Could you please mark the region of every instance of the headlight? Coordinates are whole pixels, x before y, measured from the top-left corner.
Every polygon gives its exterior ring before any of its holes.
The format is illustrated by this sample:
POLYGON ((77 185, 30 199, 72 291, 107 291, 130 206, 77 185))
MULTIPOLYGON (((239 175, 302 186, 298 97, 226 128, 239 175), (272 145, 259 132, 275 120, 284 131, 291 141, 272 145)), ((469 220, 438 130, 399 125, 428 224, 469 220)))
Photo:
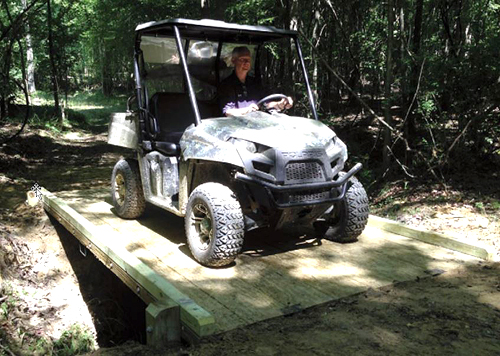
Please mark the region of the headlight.
POLYGON ((347 147, 346 146, 341 140, 336 137, 333 137, 326 146, 325 149, 327 156, 331 158, 340 154, 340 158, 343 162, 347 161, 348 157, 347 147))
POLYGON ((326 154, 330 157, 332 157, 336 152, 335 141, 335 137, 328 142, 328 143, 325 148, 326 154))
POLYGON ((235 146, 241 149, 245 149, 251 153, 255 153, 257 152, 257 148, 255 144, 255 143, 245 140, 236 138, 232 138, 231 141, 235 146))
POLYGON ((347 147, 343 142, 339 140, 342 144, 341 153, 342 151, 341 155, 341 159, 344 161, 342 162, 346 162, 348 158, 348 154, 347 147))

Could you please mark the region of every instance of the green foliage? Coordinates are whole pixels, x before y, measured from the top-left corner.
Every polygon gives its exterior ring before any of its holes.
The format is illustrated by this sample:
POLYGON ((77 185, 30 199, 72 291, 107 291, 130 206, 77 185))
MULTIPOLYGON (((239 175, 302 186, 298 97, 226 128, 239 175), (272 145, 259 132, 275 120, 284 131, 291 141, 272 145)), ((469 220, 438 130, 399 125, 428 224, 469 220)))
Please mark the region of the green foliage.
POLYGON ((7 302, 4 302, 0 304, 0 308, 2 312, 4 317, 7 317, 8 315, 9 310, 9 306, 8 306, 7 302))
MULTIPOLYGON (((29 123, 32 127, 37 128, 41 128, 45 129, 54 133, 59 133, 61 132, 61 128, 57 125, 58 119, 52 116, 53 117, 48 118, 44 115, 40 116, 36 113, 35 112, 31 118, 30 117, 29 123)), ((47 111, 51 111, 52 113, 52 107, 46 107, 47 111)))
POLYGON ((53 345, 53 355, 58 356, 69 356, 76 355, 93 351, 95 348, 94 339, 92 333, 88 330, 84 328, 77 324, 73 324, 69 329, 64 331, 61 336, 59 340, 55 341, 53 345))
MULTIPOLYGON (((498 59, 500 44, 500 6, 493 0, 464 1, 422 1, 421 32, 417 27, 417 1, 395 1, 393 65, 387 69, 387 3, 378 1, 348 2, 337 1, 255 0, 233 1, 215 0, 208 3, 225 14, 224 21, 245 24, 273 25, 278 28, 297 29, 303 34, 302 47, 312 86, 317 96, 318 111, 321 118, 336 116, 354 107, 359 112, 360 105, 342 83, 326 69, 321 59, 325 60, 355 92, 369 102, 380 116, 384 102, 401 109, 393 115, 403 117, 412 103, 407 119, 395 127, 410 142, 410 148, 419 152, 418 157, 409 157, 405 146, 401 142, 392 149, 394 155, 414 173, 425 171, 429 165, 443 168, 467 154, 500 162, 500 128, 498 124, 500 63, 498 59), (384 77, 388 69, 394 76, 391 97, 384 97, 384 77), (314 51, 306 40, 312 40, 314 51)), ((132 65, 135 27, 144 22, 178 17, 198 19, 202 12, 200 0, 166 0, 161 2, 150 0, 85 0, 78 2, 67 0, 51 0, 57 81, 62 102, 68 97, 66 125, 103 124, 112 110, 123 109, 126 97, 133 93, 132 65), (120 97, 116 102, 105 98, 120 97)), ((27 33, 32 34, 37 88, 48 94, 35 105, 52 105, 51 69, 47 47, 47 6, 40 1, 40 6, 36 6, 23 17, 22 23, 0 40, 0 113, 5 117, 8 102, 22 103, 24 99, 19 84, 23 82, 24 70, 21 59, 26 57, 27 33)), ((271 44, 266 46, 271 52, 263 80, 270 88, 285 88, 295 93, 297 113, 307 112, 308 102, 299 63, 292 58, 294 47, 287 44, 271 44)), ((6 0, 0 16, 1 31, 22 11, 21 1, 6 0)), ((54 128, 53 115, 36 112, 33 121, 54 128)), ((370 143, 375 151, 369 158, 379 157, 380 141, 370 143)))
POLYGON ((269 0, 248 0, 246 1, 242 1, 232 2, 228 7, 226 11, 226 16, 231 21, 237 23, 253 25, 274 25, 277 15, 276 2, 269 0))
POLYGON ((432 118, 435 113, 437 109, 437 106, 432 92, 429 92, 424 94, 422 98, 420 100, 418 108, 418 113, 422 115, 422 117, 428 118, 432 118))
POLYGON ((4 281, 1 285, 0 296, 6 297, 6 299, 1 303, 0 304, 0 320, 8 318, 11 311, 15 306, 17 298, 16 299, 16 294, 11 285, 9 282, 4 281))

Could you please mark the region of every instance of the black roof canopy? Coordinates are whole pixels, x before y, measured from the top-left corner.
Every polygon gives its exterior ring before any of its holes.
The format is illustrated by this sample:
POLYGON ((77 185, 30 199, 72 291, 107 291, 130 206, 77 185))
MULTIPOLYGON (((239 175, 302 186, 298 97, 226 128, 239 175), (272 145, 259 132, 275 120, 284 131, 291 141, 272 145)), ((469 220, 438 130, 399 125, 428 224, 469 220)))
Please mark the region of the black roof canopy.
POLYGON ((174 31, 173 27, 177 26, 183 38, 190 39, 231 42, 252 43, 258 43, 275 40, 285 37, 295 37, 298 35, 297 31, 278 29, 272 26, 255 26, 234 24, 216 20, 211 20, 205 19, 201 20, 179 19, 169 19, 155 22, 150 22, 138 25, 135 30, 138 35, 167 36, 174 36, 174 31))

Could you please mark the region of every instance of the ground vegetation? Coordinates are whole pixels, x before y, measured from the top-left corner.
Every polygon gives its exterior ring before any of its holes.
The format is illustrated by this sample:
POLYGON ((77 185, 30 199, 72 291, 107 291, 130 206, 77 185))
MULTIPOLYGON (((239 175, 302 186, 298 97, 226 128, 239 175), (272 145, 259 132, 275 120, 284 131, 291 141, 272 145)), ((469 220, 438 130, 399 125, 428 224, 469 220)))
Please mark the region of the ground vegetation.
MULTIPOLYGON (((359 177, 369 194, 373 213, 396 219, 409 225, 438 231, 500 250, 500 125, 500 65, 498 61, 500 42, 500 6, 496 1, 398 0, 384 2, 324 0, 165 1, 69 0, 0 0, 0 355, 46 354, 69 355, 136 340, 116 350, 100 349, 97 354, 156 354, 136 343, 144 342, 142 317, 127 312, 142 305, 117 284, 113 287, 122 297, 108 294, 95 286, 112 283, 114 277, 87 271, 99 269, 100 263, 81 257, 78 244, 40 209, 24 206, 25 194, 36 182, 52 191, 109 185, 112 167, 122 153, 104 143, 109 113, 124 110, 127 97, 133 93, 132 64, 134 27, 140 23, 174 17, 211 18, 244 24, 270 25, 299 31, 321 121, 331 126, 349 147, 352 162, 361 161, 365 167, 359 177), (61 285, 70 299, 59 300, 61 285)), ((479 263, 459 271, 450 271, 424 280, 410 281, 354 296, 292 316, 272 320, 210 340, 196 348, 183 348, 181 352, 192 354, 246 354, 307 353, 330 354, 333 348, 355 354, 459 353, 498 355, 499 294, 498 264, 479 263), (313 346, 304 340, 303 334, 317 341, 313 346)), ((283 47, 276 49, 269 64, 268 84, 296 97, 296 113, 306 115, 305 87, 297 79, 298 63, 292 59, 293 47, 283 47)))

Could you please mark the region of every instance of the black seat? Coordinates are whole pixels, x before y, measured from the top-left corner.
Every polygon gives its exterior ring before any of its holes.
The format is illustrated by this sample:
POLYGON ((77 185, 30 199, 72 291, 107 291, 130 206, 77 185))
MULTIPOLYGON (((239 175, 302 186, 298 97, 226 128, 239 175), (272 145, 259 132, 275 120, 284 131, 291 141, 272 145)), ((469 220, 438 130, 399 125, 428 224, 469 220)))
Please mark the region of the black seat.
MULTIPOLYGON (((168 93, 158 92, 153 95, 150 100, 150 112, 157 120, 160 129, 160 133, 157 138, 158 141, 170 142, 178 145, 181 137, 186 128, 190 125, 195 122, 195 117, 188 94, 180 93, 168 93)), ((212 117, 216 117, 218 113, 218 107, 215 102, 198 101, 199 112, 202 119, 212 117)))
POLYGON ((150 104, 150 113, 156 118, 160 131, 160 132, 156 140, 170 142, 178 144, 183 132, 194 120, 191 119, 193 116, 188 96, 181 93, 156 93, 151 97, 150 104))

